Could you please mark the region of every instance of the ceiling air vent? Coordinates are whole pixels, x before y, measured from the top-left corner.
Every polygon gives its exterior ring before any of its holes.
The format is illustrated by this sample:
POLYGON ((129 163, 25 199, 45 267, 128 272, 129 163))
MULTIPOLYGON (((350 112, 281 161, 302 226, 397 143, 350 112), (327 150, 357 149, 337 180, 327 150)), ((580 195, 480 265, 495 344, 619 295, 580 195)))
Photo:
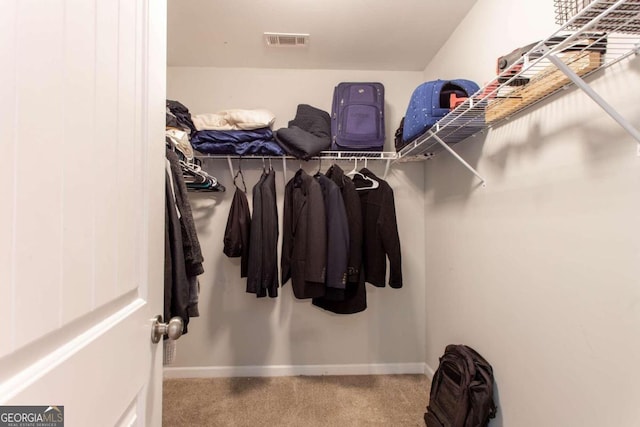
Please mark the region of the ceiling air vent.
POLYGON ((304 47, 308 46, 309 40, 309 34, 280 33, 264 33, 264 38, 265 42, 268 47, 304 47))

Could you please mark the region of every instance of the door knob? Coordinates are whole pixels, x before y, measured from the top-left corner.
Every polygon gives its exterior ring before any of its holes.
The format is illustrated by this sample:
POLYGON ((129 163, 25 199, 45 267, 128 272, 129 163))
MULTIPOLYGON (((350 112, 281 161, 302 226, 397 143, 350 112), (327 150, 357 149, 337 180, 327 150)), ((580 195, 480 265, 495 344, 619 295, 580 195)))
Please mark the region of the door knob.
POLYGON ((161 315, 157 315, 154 320, 152 327, 151 339, 153 343, 158 343, 165 334, 169 339, 176 340, 182 335, 183 331, 183 322, 182 318, 178 317, 172 317, 168 323, 163 323, 163 319, 161 315))

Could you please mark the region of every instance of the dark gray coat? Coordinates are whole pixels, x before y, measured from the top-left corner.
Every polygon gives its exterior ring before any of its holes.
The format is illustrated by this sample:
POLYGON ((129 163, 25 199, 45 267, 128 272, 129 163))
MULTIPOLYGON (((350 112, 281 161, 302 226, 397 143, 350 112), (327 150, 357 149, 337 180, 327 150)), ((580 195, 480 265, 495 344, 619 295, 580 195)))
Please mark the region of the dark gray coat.
POLYGON ((183 321, 183 334, 189 330, 187 328, 189 321, 188 307, 190 302, 190 286, 188 277, 185 266, 185 261, 183 245, 183 238, 180 220, 177 213, 174 195, 170 181, 172 177, 166 174, 165 197, 165 245, 164 268, 164 319, 170 319, 175 316, 181 317, 183 321))
POLYGON ((348 223, 349 239, 348 271, 346 287, 343 300, 339 301, 326 298, 313 298, 314 305, 337 314, 351 314, 363 311, 367 308, 366 291, 362 266, 362 250, 363 234, 362 215, 360 199, 354 183, 339 166, 334 164, 326 171, 326 177, 330 178, 340 189, 345 208, 348 223))
POLYGON ((283 235, 281 261, 282 285, 291 279, 294 295, 297 299, 302 299, 323 296, 325 287, 327 243, 325 208, 320 184, 303 170, 299 169, 285 187, 283 217, 283 235))
POLYGON ((203 258, 188 195, 188 191, 182 175, 182 171, 177 154, 170 149, 166 149, 166 157, 170 164, 176 205, 180 212, 180 221, 182 225, 185 264, 187 276, 196 276, 204 273, 203 264, 203 258))

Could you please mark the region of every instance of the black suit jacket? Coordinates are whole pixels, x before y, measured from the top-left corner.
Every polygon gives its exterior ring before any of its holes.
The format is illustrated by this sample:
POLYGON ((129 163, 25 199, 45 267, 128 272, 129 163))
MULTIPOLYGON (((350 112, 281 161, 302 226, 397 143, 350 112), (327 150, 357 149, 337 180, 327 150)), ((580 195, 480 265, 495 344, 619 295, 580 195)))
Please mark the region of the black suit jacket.
POLYGON ((277 258, 278 254, 277 247, 279 233, 279 229, 276 196, 275 175, 275 170, 270 169, 267 174, 261 188, 262 218, 262 266, 263 270, 261 286, 262 293, 267 290, 269 297, 277 297, 279 284, 278 279, 278 262, 277 258))
POLYGON ((268 292, 269 297, 277 297, 278 293, 277 245, 278 235, 278 221, 275 186, 275 171, 271 168, 268 172, 264 171, 259 181, 253 188, 253 218, 251 222, 251 229, 249 249, 249 265, 246 292, 255 293, 257 297, 266 297, 268 292))
POLYGON ((299 169, 285 187, 283 218, 283 236, 281 260, 282 277, 281 281, 283 285, 291 278, 295 298, 301 299, 317 297, 324 295, 324 286, 326 271, 327 242, 325 208, 320 184, 303 170, 299 169))
POLYGON ((253 210, 250 235, 249 248, 249 262, 247 279, 246 292, 255 294, 261 297, 261 284, 263 272, 262 243, 262 192, 261 187, 266 177, 266 173, 263 172, 259 180, 252 189, 253 210))
MULTIPOLYGON (((384 287, 386 275, 386 257, 388 257, 390 266, 389 286, 396 288, 402 287, 401 248, 397 225, 393 191, 387 182, 378 177, 367 169, 363 168, 359 171, 364 175, 377 181, 380 185, 375 189, 362 189, 358 190, 362 207, 362 213, 364 228, 364 250, 363 261, 365 272, 365 281, 377 287, 384 287)), ((357 188, 368 187, 369 183, 356 175, 353 180, 357 188)))

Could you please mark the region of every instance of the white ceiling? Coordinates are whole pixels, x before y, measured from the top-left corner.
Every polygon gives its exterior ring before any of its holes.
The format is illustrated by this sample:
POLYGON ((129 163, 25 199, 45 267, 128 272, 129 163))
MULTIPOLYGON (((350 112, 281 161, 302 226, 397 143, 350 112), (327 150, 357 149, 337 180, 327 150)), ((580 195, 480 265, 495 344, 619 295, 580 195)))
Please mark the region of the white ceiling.
POLYGON ((321 69, 388 70, 422 71, 477 0, 168 0, 168 66, 179 66, 321 69), (263 32, 310 33, 310 42, 307 48, 285 47, 266 47, 263 41, 263 32))

